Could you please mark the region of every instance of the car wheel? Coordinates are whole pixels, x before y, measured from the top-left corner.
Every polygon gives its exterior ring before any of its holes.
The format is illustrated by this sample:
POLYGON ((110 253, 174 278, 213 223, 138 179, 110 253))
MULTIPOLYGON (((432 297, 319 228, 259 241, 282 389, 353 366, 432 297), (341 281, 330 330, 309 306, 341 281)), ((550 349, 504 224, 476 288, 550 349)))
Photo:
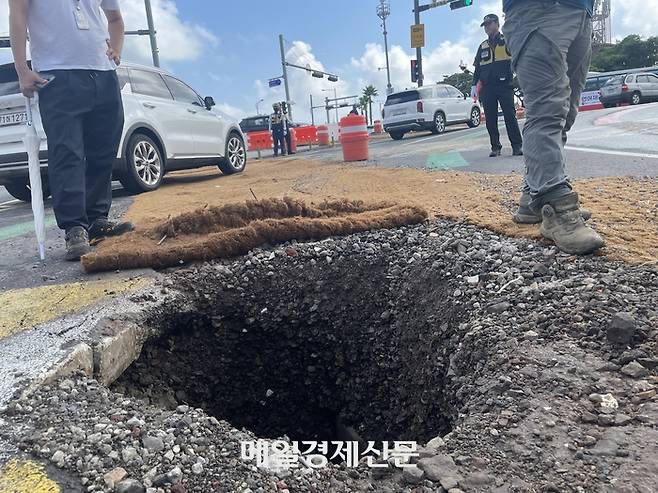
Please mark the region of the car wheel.
POLYGON ((404 132, 389 132, 389 134, 393 140, 402 140, 404 136, 404 132))
POLYGON ((475 107, 474 107, 471 112, 470 118, 468 122, 468 126, 471 128, 474 128, 479 126, 481 122, 481 112, 479 108, 475 107))
POLYGON ((224 174, 228 175, 242 172, 246 168, 247 156, 244 140, 237 132, 230 132, 226 145, 225 156, 217 165, 224 174))
POLYGON ((636 91, 632 93, 630 103, 632 105, 637 105, 641 103, 642 102, 642 98, 641 93, 636 91))
MULTIPOLYGON (((14 181, 6 184, 5 187, 8 193, 15 198, 26 203, 31 203, 31 188, 28 180, 22 180, 18 181, 14 181)), ((45 200, 50 197, 50 189, 47 180, 42 178, 42 189, 43 199, 45 200)))
POLYGON ((160 186, 164 175, 164 161, 159 147, 155 141, 147 135, 141 134, 136 134, 131 137, 128 146, 126 156, 126 172, 121 175, 119 179, 123 186, 131 193, 137 194, 154 190, 160 186))
POLYGON ((437 134, 441 134, 445 132, 446 125, 446 121, 445 116, 442 112, 437 112, 434 117, 434 123, 432 127, 431 132, 436 135, 437 134))

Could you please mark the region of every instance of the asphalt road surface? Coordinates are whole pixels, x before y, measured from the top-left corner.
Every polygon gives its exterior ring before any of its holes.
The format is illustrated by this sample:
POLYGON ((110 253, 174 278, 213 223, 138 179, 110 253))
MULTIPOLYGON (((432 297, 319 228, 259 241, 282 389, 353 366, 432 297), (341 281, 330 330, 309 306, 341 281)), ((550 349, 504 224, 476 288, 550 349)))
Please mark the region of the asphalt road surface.
MULTIPOLYGON (((567 151, 569 174, 574 178, 628 175, 639 176, 658 176, 658 103, 593 111, 581 113, 570 136, 567 151)), ((433 170, 458 170, 488 173, 523 173, 523 158, 512 157, 502 120, 499 124, 504 147, 502 158, 488 158, 489 144, 485 126, 471 130, 463 125, 448 128, 446 134, 434 136, 428 133, 409 134, 400 142, 384 137, 373 140, 370 146, 370 164, 378 166, 426 168, 433 170)), ((25 287, 46 283, 71 281, 81 278, 80 264, 64 262, 63 234, 56 226, 50 203, 46 202, 48 233, 47 253, 48 261, 44 263, 38 262, 34 239, 31 206, 15 200, 0 186, 0 248, 3 253, 0 263, 0 290, 25 287)), ((337 147, 300 152, 306 157, 333 162, 342 162, 342 150, 337 147)), ((116 184, 113 215, 124 211, 132 199, 116 184)))

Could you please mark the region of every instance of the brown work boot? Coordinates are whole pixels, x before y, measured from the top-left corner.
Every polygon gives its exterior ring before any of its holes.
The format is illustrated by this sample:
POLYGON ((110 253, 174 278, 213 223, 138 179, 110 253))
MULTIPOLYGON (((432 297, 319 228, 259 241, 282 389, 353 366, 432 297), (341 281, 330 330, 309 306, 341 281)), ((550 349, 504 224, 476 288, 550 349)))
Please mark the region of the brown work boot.
MULTIPOLYGON (((541 213, 537 213, 530 208, 531 197, 527 191, 523 191, 519 201, 519 206, 512 219, 516 224, 538 224, 542 222, 542 218, 541 213)), ((584 221, 588 221, 592 216, 591 212, 585 209, 580 209, 581 214, 584 221)))
POLYGON ((89 236, 90 240, 99 240, 107 237, 120 236, 134 230, 134 226, 129 222, 114 222, 110 221, 106 218, 99 218, 93 221, 89 229, 89 236))
POLYGON ((560 250, 566 253, 580 255, 590 254, 603 247, 606 243, 597 232, 585 224, 579 206, 578 194, 573 192, 568 195, 549 202, 542 209, 542 222, 540 230, 544 237, 553 241, 560 250))
POLYGON ((84 255, 90 252, 89 238, 86 230, 80 226, 76 226, 67 230, 65 235, 66 247, 66 252, 65 259, 68 261, 77 261, 84 255))

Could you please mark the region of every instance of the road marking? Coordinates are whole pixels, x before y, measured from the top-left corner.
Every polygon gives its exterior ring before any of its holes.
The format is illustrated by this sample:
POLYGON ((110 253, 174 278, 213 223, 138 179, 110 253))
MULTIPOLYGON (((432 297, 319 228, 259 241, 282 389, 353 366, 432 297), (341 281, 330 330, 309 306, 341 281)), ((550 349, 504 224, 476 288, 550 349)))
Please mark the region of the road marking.
POLYGON ((1 203, 0 202, 0 207, 16 203, 20 202, 20 200, 16 199, 8 201, 1 203))
POLYGON ((138 277, 131 279, 108 279, 100 281, 41 286, 40 287, 6 291, 0 294, 0 305, 2 309, 0 313, 0 340, 30 329, 70 313, 79 311, 102 299, 107 300, 148 286, 153 280, 146 278, 138 277))
POLYGON ((647 158, 658 159, 658 154, 644 153, 624 151, 618 151, 606 149, 601 149, 585 147, 566 146, 565 149, 579 152, 583 152, 599 154, 612 155, 647 158))
POLYGON ((61 493, 61 489, 57 483, 49 478, 43 466, 31 461, 20 461, 13 459, 6 464, 0 471, 0 493, 61 493))
POLYGON ((427 157, 426 168, 430 170, 446 170, 461 167, 468 167, 469 165, 467 161, 463 158, 459 152, 455 151, 450 151, 450 152, 439 154, 434 154, 427 157))
MULTIPOLYGON (((15 237, 23 235, 34 232, 35 230, 33 221, 29 221, 27 222, 20 223, 13 225, 0 228, 0 241, 2 241, 15 237)), ((56 221, 54 216, 47 216, 45 219, 46 227, 51 227, 55 225, 56 221)))

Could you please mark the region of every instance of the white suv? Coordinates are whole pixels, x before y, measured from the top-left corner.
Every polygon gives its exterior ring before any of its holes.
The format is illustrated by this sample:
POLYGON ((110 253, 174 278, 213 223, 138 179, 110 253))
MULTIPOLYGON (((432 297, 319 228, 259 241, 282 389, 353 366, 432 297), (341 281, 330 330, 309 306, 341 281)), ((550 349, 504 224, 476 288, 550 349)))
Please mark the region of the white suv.
MULTIPOLYGON (((114 168, 114 176, 133 194, 157 189, 167 172, 216 164, 224 174, 239 173, 245 169, 247 158, 244 136, 237 122, 212 109, 215 103, 212 97, 201 98, 196 92, 181 80, 163 70, 134 65, 122 65, 117 71, 121 87, 125 114, 125 124, 121 142, 114 168)), ((0 182, 12 196, 27 202, 30 198, 26 152, 22 140, 24 134, 25 110, 25 99, 20 93, 17 77, 13 64, 0 65, 0 182)), ((35 125, 42 140, 40 156, 44 178, 44 195, 48 196, 47 175, 47 144, 39 114, 36 110, 34 114, 35 125)))
POLYGON ((480 125, 481 113, 479 106, 469 97, 462 93, 456 88, 447 84, 438 84, 391 94, 388 97, 383 111, 384 129, 395 140, 401 140, 406 132, 428 130, 435 134, 440 134, 444 132, 447 125, 467 123, 469 127, 476 127, 480 125))

